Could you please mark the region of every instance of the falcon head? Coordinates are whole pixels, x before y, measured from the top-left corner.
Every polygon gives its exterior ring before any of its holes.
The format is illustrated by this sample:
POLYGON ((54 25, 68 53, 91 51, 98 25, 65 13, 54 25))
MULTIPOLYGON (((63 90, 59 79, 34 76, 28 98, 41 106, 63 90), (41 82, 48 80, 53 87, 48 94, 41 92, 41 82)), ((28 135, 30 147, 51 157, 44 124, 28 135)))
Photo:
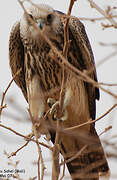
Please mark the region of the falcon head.
MULTIPOLYGON (((32 6, 27 9, 27 12, 32 19, 38 26, 41 29, 39 30, 44 30, 44 34, 45 33, 47 37, 52 37, 57 36, 57 34, 61 32, 62 27, 62 23, 60 17, 56 15, 56 11, 54 11, 54 9, 49 6, 44 4, 39 4, 41 5, 30 5, 32 6)), ((39 32, 34 26, 31 22, 29 18, 27 17, 25 13, 24 14, 20 21, 20 33, 22 38, 27 39, 31 39, 38 40, 43 38, 41 37, 40 39, 40 34, 39 32)))

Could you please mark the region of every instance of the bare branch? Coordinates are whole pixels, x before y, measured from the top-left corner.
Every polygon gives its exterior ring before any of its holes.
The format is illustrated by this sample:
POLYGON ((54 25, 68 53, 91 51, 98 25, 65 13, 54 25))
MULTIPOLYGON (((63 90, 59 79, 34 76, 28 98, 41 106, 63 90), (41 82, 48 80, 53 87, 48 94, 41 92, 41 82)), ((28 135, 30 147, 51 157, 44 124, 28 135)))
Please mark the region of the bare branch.
MULTIPOLYGON (((80 20, 85 21, 91 21, 93 22, 98 21, 105 20, 108 18, 105 17, 91 18, 82 17, 78 17, 80 20)), ((107 19, 111 18, 109 19, 113 18, 117 18, 117 15, 112 15, 111 17, 107 17, 109 18, 107 19)))
MULTIPOLYGON (((24 138, 26 141, 32 141, 36 143, 36 141, 28 136, 26 136, 14 130, 13 129, 2 124, 0 124, 0 128, 1 127, 10 131, 14 133, 14 134, 24 138)), ((39 142, 39 144, 48 149, 52 151, 52 148, 46 144, 39 142)))
MULTIPOLYGON (((14 76, 8 85, 6 89, 3 93, 1 104, 1 107, 6 107, 4 106, 3 105, 6 94, 12 83, 16 77, 17 76, 21 73, 22 69, 19 69, 14 76)), ((4 108, 0 108, 0 115, 1 117, 2 109, 4 108)))
POLYGON ((30 141, 27 141, 26 143, 14 152, 13 152, 7 157, 9 158, 13 156, 16 156, 17 153, 29 144, 30 141))
POLYGON ((116 82, 115 84, 113 83, 107 83, 99 82, 100 85, 107 86, 117 86, 116 82))
POLYGON ((105 133, 111 129, 112 129, 112 126, 108 126, 110 127, 105 128, 105 130, 98 135, 100 136, 105 133))
POLYGON ((60 179, 61 180, 64 178, 65 174, 65 161, 64 159, 63 166, 63 170, 62 175, 60 179))
POLYGON ((117 104, 114 104, 112 107, 101 116, 98 118, 94 120, 90 120, 85 123, 81 124, 80 125, 69 128, 64 129, 64 131, 72 131, 83 126, 88 125, 86 124, 91 124, 101 119, 111 112, 117 105, 117 104))
MULTIPOLYGON (((59 152, 60 136, 59 131, 56 131, 55 146, 54 144, 53 151, 53 161, 52 178, 53 180, 58 179, 60 171, 59 162, 59 152)), ((76 0, 71 0, 70 3, 69 8, 67 14, 67 18, 65 19, 64 28, 64 40, 63 55, 65 58, 66 59, 67 59, 67 55, 69 46, 70 44, 69 37, 68 26, 69 20, 71 13, 73 5, 75 1, 76 0)), ((66 72, 64 63, 63 62, 62 73, 63 74, 62 81, 60 94, 59 103, 59 107, 58 111, 59 117, 61 117, 63 113, 63 107, 65 95, 65 86, 67 79, 67 72, 66 72)), ((63 123, 59 120, 57 120, 57 129, 61 127, 61 123, 63 123)))
MULTIPOLYGON (((65 163, 67 163, 71 162, 72 161, 78 157, 78 156, 82 154, 82 153, 87 147, 87 145, 84 146, 84 147, 73 156, 69 159, 64 161, 66 162, 65 163)), ((64 163, 63 161, 63 163, 59 164, 61 165, 65 164, 64 163)))
POLYGON ((102 9, 94 2, 91 0, 87 0, 89 1, 92 8, 94 8, 100 13, 107 19, 108 19, 111 24, 114 28, 117 28, 117 24, 111 16, 110 14, 106 14, 108 13, 106 12, 102 9))

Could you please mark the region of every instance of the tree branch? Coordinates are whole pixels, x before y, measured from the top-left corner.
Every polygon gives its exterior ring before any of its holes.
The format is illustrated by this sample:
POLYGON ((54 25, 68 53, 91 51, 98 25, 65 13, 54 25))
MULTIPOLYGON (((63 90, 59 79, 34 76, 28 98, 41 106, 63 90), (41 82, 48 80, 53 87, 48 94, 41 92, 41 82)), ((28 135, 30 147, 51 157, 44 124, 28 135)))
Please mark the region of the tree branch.
POLYGON ((16 77, 17 76, 21 73, 22 69, 20 68, 16 73, 12 79, 9 83, 6 89, 3 93, 1 104, 0 106, 3 108, 0 108, 0 117, 2 112, 2 111, 5 106, 6 108, 6 104, 4 107, 3 105, 6 94, 12 83, 16 77))

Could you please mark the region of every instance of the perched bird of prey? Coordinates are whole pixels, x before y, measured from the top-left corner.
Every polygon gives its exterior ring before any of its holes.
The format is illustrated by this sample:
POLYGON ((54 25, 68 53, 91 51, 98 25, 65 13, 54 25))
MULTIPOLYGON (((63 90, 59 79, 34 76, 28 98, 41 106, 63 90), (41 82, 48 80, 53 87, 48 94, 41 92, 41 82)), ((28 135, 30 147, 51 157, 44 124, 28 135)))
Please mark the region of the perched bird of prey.
MULTIPOLYGON (((63 74, 62 73, 62 60, 58 54, 53 50, 51 46, 46 40, 44 36, 50 40, 52 44, 61 54, 63 53, 64 37, 63 13, 55 10, 47 5, 42 4, 38 5, 32 5, 26 10, 29 16, 25 13, 19 22, 14 25, 11 31, 9 45, 9 55, 11 71, 13 76, 22 67, 22 71, 15 79, 16 84, 20 87, 26 100, 29 104, 32 117, 37 121, 42 118, 49 108, 48 97, 58 102, 59 98, 63 74), (34 26, 33 22, 38 26, 34 26)), ((106 159, 100 140, 96 132, 94 123, 90 123, 70 131, 60 132, 60 142, 61 152, 66 161, 66 164, 73 180, 99 180, 99 174, 108 172, 109 168, 106 159)), ((65 89, 64 110, 67 114, 62 116, 62 128, 70 128, 95 119, 96 107, 96 99, 99 100, 99 89, 81 78, 77 72, 74 72, 66 66, 65 66, 67 73, 67 79, 65 85, 65 89)), ((70 44, 68 48, 67 61, 74 67, 82 72, 90 72, 89 75, 93 80, 97 81, 94 59, 92 51, 84 26, 77 17, 73 17, 71 16, 69 20, 68 28, 70 44)), ((56 130, 50 128, 48 130, 53 144, 55 141, 56 130)), ((56 124, 56 120, 49 115, 45 122, 51 121, 51 124, 56 124)), ((41 132, 46 134, 46 126, 45 131, 40 129, 41 132)))

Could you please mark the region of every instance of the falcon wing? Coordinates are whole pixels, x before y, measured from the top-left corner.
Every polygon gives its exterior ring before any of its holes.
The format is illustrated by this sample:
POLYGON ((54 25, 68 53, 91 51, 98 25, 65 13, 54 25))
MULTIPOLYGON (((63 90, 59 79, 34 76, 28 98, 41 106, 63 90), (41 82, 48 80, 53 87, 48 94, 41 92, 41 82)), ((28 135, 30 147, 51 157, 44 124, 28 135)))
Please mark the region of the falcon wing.
MULTIPOLYGON (((74 38, 73 41, 75 41, 76 44, 78 49, 79 49, 80 55, 79 59, 76 60, 81 62, 80 65, 82 66, 81 69, 84 69, 88 71, 89 73, 90 71, 89 76, 96 81, 97 81, 96 69, 95 68, 94 58, 90 44, 89 40, 88 39, 87 34, 86 34, 84 25, 80 22, 78 18, 74 17, 71 17, 69 23, 69 32, 70 36, 74 38)), ((88 95, 89 109, 91 118, 94 119, 95 119, 95 99, 98 99, 99 101, 99 89, 94 87, 92 84, 88 83, 85 82, 85 84, 88 95)))
MULTIPOLYGON (((72 177, 72 175, 76 175, 76 178, 72 178, 75 179, 87 179, 88 173, 93 175, 93 173, 96 175, 93 179, 98 180, 99 178, 99 172, 103 173, 107 173, 109 170, 108 164, 105 157, 102 145, 98 136, 95 129, 95 125, 94 123, 90 125, 89 139, 90 138, 90 136, 92 137, 92 145, 90 145, 89 141, 88 147, 85 153, 81 153, 81 157, 79 156, 74 160, 67 164, 68 169, 72 177), (85 168, 88 168, 88 165, 92 165, 93 163, 97 164, 98 160, 103 161, 101 165, 97 166, 96 168, 92 168, 92 170, 85 174, 84 171, 85 168), (84 173, 85 177, 79 178, 77 178, 77 176, 78 172, 82 172, 81 171, 84 173), (93 158, 90 159, 91 155, 93 158), (94 139, 94 143, 93 145, 93 141, 94 139), (96 158, 99 157, 99 159, 96 158)), ((75 67, 82 71, 85 70, 91 73, 87 74, 94 80, 97 81, 97 78, 95 66, 94 59, 90 43, 86 34, 84 26, 79 20, 78 18, 74 17, 70 17, 69 24, 69 38, 71 42, 68 53, 68 61, 75 67)), ((88 97, 88 102, 90 117, 93 119, 95 119, 96 108, 95 107, 96 99, 100 100, 99 99, 99 89, 94 87, 92 83, 85 82, 84 83, 88 97)), ((73 152, 77 152, 79 151, 79 147, 84 147, 82 146, 86 145, 86 140, 84 144, 83 142, 83 138, 82 138, 81 142, 79 137, 76 138, 72 137, 68 138, 68 134, 67 137, 63 139, 62 144, 62 148, 65 153, 65 154, 73 152)), ((73 123, 77 118, 77 116, 74 120, 73 115, 73 113, 71 118, 73 123)), ((87 136, 86 129, 84 129, 83 135, 87 136)), ((78 130, 77 133, 79 133, 78 130)))
POLYGON ((27 94, 25 78, 24 71, 24 48, 21 40, 20 33, 20 24, 18 21, 13 27, 10 34, 9 45, 9 62, 12 74, 13 77, 20 68, 21 68, 21 73, 17 75, 15 79, 14 79, 16 83, 21 89, 26 100, 27 100, 27 94))

